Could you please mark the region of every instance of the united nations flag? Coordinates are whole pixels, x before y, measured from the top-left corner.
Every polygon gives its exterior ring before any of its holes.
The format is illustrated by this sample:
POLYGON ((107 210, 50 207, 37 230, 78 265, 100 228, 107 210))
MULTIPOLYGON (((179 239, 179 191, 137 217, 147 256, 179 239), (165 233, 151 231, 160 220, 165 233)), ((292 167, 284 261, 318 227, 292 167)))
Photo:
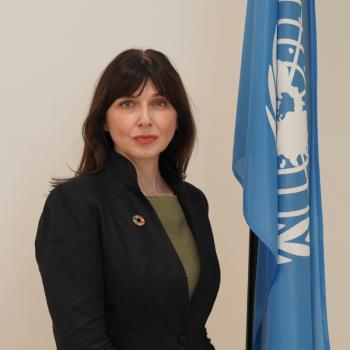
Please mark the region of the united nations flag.
POLYGON ((317 123, 317 79, 315 5, 313 0, 248 0, 235 131, 232 168, 235 176, 243 188, 243 210, 246 221, 257 242, 256 249, 250 252, 254 265, 250 307, 251 345, 248 350, 330 350, 327 321, 324 264, 322 210, 319 168, 317 123))

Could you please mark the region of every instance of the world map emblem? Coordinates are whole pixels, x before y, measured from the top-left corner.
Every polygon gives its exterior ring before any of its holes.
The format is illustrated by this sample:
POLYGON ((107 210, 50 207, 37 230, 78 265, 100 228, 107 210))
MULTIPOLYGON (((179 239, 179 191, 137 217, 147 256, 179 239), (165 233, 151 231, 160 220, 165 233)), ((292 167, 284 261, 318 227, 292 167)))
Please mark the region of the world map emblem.
POLYGON ((268 69, 268 80, 269 102, 265 105, 266 117, 276 142, 278 179, 278 264, 284 264, 294 262, 297 258, 308 257, 310 253, 309 208, 309 159, 308 134, 307 87, 305 75, 306 64, 305 66, 302 1, 297 0, 279 0, 279 13, 282 14, 276 25, 272 49, 272 61, 268 69))

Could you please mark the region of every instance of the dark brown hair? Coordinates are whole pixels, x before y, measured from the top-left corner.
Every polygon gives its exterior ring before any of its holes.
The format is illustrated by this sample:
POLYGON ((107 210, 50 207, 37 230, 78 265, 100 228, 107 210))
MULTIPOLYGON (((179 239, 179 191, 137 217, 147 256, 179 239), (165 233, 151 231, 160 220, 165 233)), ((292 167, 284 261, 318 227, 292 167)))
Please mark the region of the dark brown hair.
MULTIPOLYGON (((84 146, 80 164, 73 177, 99 171, 104 167, 107 157, 108 148, 114 148, 114 144, 109 132, 104 130, 104 124, 106 116, 106 112, 113 102, 118 98, 131 95, 143 84, 140 94, 148 80, 151 79, 159 93, 169 100, 176 110, 178 126, 173 138, 166 149, 160 154, 160 158, 183 179, 187 176, 186 171, 194 146, 195 140, 197 136, 196 129, 187 94, 181 79, 179 75, 167 57, 161 52, 151 49, 129 49, 122 52, 112 60, 102 73, 96 86, 88 114, 83 124, 82 131, 84 146)), ((52 178, 51 184, 53 188, 71 178, 52 178)))

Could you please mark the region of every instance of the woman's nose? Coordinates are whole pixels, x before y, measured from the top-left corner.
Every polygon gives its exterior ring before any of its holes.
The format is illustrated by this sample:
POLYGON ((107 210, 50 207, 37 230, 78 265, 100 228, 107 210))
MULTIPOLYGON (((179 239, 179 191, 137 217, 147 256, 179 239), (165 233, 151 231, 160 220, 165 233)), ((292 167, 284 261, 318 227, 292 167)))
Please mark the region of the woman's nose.
POLYGON ((140 109, 139 121, 143 123, 149 123, 151 120, 151 112, 148 106, 142 106, 140 109))

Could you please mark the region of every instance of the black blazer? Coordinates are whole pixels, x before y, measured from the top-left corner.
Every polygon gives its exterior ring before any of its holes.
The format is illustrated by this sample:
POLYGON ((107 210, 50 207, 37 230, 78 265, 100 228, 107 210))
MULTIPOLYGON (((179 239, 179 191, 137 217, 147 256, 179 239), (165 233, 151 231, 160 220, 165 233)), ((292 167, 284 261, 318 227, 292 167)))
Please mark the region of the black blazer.
POLYGON ((203 191, 183 179, 160 160, 160 170, 165 180, 177 196, 196 241, 199 253, 201 266, 198 284, 190 300, 185 270, 154 209, 138 185, 136 169, 128 158, 110 149, 105 167, 101 171, 79 176, 59 185, 49 193, 39 220, 35 242, 35 254, 42 280, 56 344, 58 350, 171 350, 180 349, 203 350, 215 349, 207 335, 205 324, 214 304, 220 286, 220 269, 208 214, 208 203, 203 191), (133 219, 134 215, 141 215, 145 221, 143 225, 133 219))

